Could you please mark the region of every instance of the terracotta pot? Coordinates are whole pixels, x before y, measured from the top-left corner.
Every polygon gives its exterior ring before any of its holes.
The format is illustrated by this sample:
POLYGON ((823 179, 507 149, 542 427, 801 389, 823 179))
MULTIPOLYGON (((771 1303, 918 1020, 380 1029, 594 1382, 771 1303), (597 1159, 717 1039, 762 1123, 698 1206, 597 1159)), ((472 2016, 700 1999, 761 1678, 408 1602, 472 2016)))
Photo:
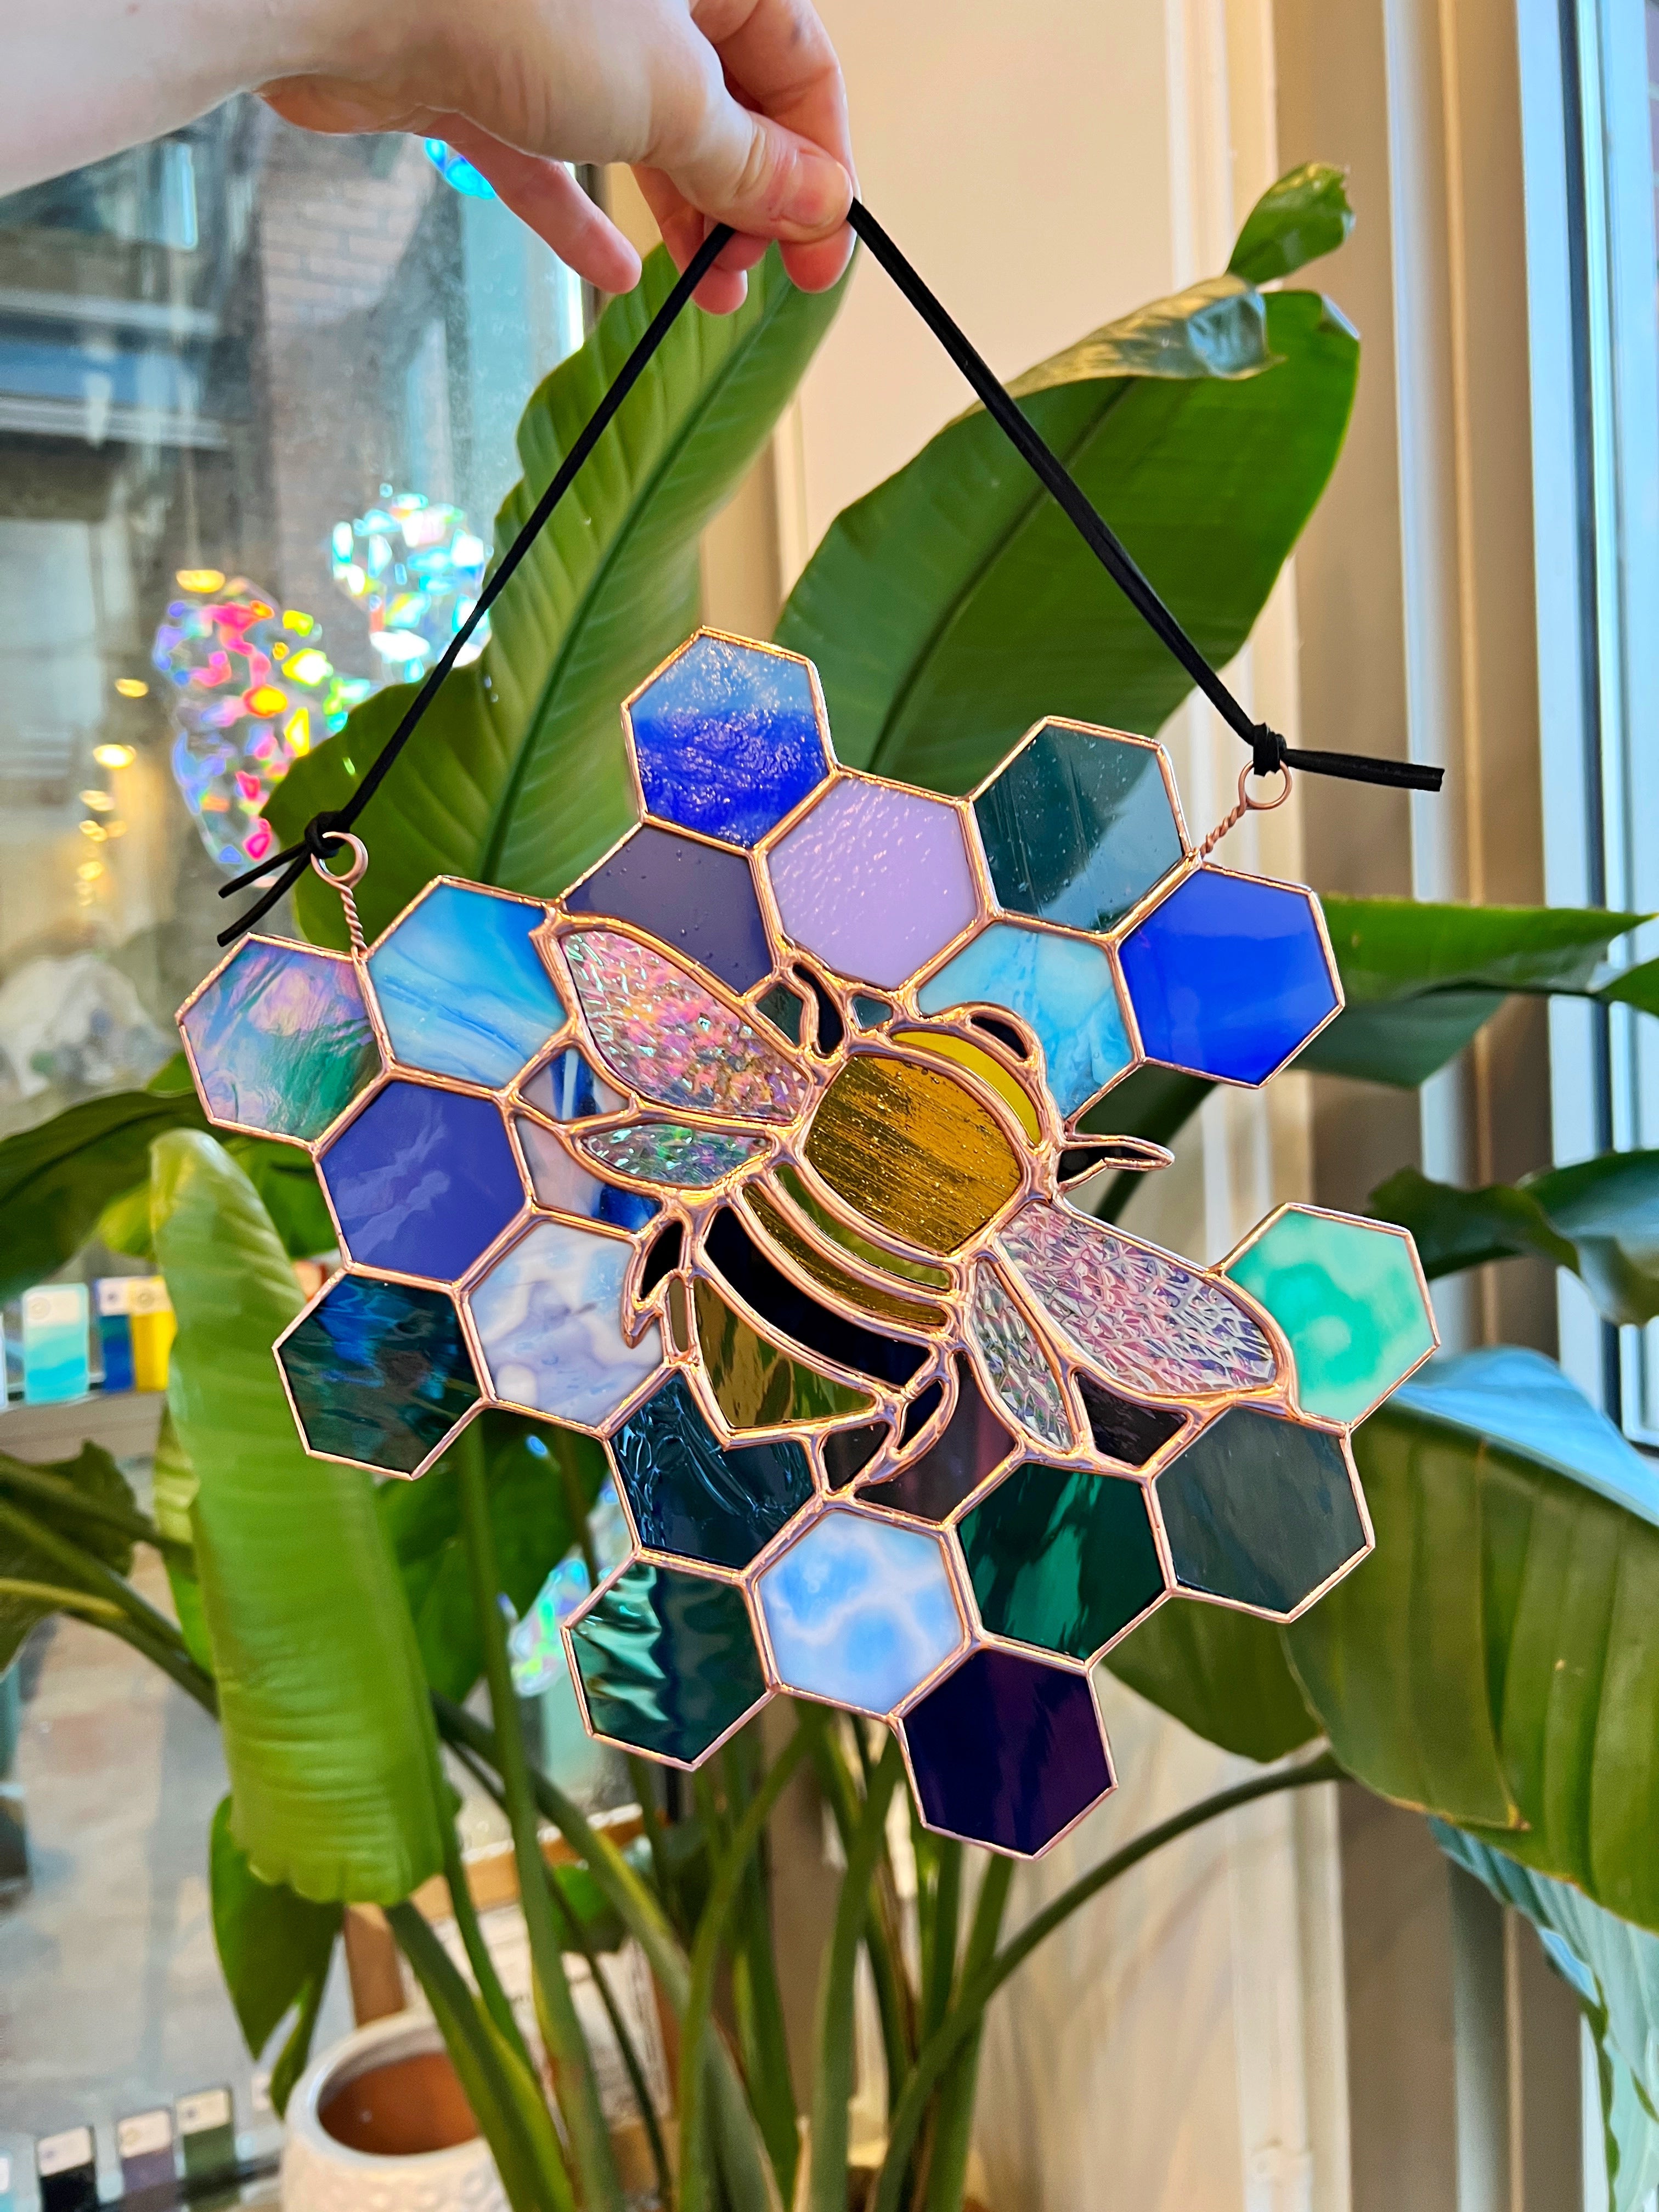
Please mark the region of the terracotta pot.
POLYGON ((313 2061, 294 2090, 288 2107, 281 2178, 283 2212, 507 2212, 507 2198, 431 2018, 408 2012, 373 2021, 313 2061))

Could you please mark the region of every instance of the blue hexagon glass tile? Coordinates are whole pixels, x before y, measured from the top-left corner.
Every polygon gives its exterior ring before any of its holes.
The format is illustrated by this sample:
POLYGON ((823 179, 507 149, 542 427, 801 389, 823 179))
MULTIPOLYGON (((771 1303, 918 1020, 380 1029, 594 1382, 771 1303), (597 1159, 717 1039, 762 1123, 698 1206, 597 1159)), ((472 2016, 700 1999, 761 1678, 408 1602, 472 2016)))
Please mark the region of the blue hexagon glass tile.
POLYGON ((1053 720, 1038 726, 967 800, 902 786, 838 764, 813 671, 797 656, 703 631, 640 687, 623 711, 642 819, 560 898, 526 898, 441 879, 360 957, 252 939, 222 962, 180 1014, 209 1118, 301 1146, 316 1163, 342 1231, 342 1267, 276 1347, 307 1449, 405 1477, 431 1468, 480 1405, 572 1426, 604 1441, 628 1525, 629 1557, 597 1590, 572 1595, 560 1628, 591 1728, 647 1756, 695 1766, 779 1688, 896 1728, 927 1825, 1018 1856, 1043 1850, 1113 1785, 1088 1668, 1155 1607, 1198 1599, 1284 1620, 1363 1558, 1370 1540, 1348 1434, 1433 1347, 1433 1319, 1409 1238, 1390 1227, 1292 1206, 1262 1222, 1219 1267, 1201 1267, 1083 1212, 1067 1194, 1079 1146, 1109 1139, 1115 1085, 1149 1061, 1253 1085, 1285 1065, 1341 1004, 1314 894, 1194 860, 1163 750, 1147 740, 1053 720))
POLYGON ((1206 866, 1188 876, 1129 933, 1121 947, 1124 974, 1146 1054, 1151 1060, 1235 1083, 1260 1085, 1299 1050, 1340 1006, 1340 988, 1310 891, 1206 866))
POLYGON ((964 1646, 966 1639, 939 1538, 886 1521, 877 1514, 839 1508, 823 1513, 757 1579, 757 1590, 781 1685, 792 1692, 881 1716, 898 1707, 964 1646))
POLYGON ((368 955, 368 969, 395 1054, 405 1065, 494 1088, 510 1081, 562 1025, 566 1013, 554 983, 529 934, 544 916, 537 905, 458 884, 440 881, 382 936, 368 955))
POLYGON ((492 1100, 395 1079, 377 1092, 321 1153, 319 1166, 349 1257, 366 1267, 447 1281, 457 1280, 524 1208, 525 1193, 501 1110, 492 1100))
POLYGON ((631 698, 624 708, 646 811, 659 820, 742 847, 751 846, 823 781, 829 769, 811 665, 785 653, 705 633, 696 636, 631 698))

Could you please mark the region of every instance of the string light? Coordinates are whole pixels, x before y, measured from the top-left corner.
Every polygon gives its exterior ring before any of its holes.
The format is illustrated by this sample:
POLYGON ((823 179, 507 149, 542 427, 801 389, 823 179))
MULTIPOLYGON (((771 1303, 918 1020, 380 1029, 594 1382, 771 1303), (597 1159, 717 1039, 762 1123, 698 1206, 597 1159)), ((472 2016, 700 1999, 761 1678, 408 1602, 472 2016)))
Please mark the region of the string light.
POLYGON ((118 769, 130 766, 136 757, 134 749, 127 744, 111 743, 98 744, 94 750, 94 760, 101 767, 111 769, 118 769))
POLYGON ((90 818, 82 819, 78 826, 82 836, 96 842, 106 842, 109 833, 103 823, 90 818))
POLYGON ((88 788, 81 792, 78 795, 82 804, 95 812, 106 812, 113 809, 115 803, 113 797, 108 793, 100 789, 88 788))
POLYGON ((118 695, 125 698, 132 699, 141 698, 148 696, 149 687, 145 681, 133 678, 119 678, 115 680, 114 688, 118 695))

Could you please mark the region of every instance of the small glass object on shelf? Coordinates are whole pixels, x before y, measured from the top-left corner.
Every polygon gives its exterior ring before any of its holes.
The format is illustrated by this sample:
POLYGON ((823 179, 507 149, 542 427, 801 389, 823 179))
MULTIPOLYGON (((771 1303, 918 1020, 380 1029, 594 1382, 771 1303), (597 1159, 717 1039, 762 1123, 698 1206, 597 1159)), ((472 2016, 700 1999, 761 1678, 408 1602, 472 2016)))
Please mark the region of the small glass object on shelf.
POLYGON ((93 1286, 102 1363, 102 1388, 106 1394, 130 1391, 135 1387, 131 1316, 134 1277, 119 1276, 96 1279, 93 1286))
POLYGON ((38 1286, 25 1292, 22 1298, 23 1401, 29 1405, 64 1402, 85 1396, 90 1391, 89 1299, 85 1284, 60 1284, 38 1286))
POLYGON ((120 2164, 125 2212, 160 2212, 178 2200, 178 2177, 172 2114, 161 2106, 120 2119, 116 2127, 117 2148, 120 2164))
POLYGON ((81 2125, 39 2140, 36 2146, 36 2167, 41 2212, 96 2212, 98 2203, 94 2136, 90 2126, 81 2125))
POLYGON ((234 2202, 237 2193, 234 2185, 222 2195, 205 2195, 202 2185, 234 2172, 237 2164, 233 2096, 228 2087, 217 2087, 182 2095, 175 2100, 174 2111, 185 2180, 190 2190, 190 2203, 200 2212, 200 2207, 234 2202))
POLYGON ((177 1325, 164 1278, 156 1276, 133 1279, 130 1307, 134 1388, 142 1391, 164 1392, 168 1386, 169 1355, 177 1325))

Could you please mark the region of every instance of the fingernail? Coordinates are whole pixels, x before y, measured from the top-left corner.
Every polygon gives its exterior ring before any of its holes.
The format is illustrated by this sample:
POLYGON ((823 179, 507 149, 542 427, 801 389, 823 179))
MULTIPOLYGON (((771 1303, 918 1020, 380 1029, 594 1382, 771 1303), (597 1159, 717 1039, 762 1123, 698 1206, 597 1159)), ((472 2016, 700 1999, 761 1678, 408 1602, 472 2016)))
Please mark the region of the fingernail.
POLYGON ((811 147, 798 151, 778 217, 810 233, 827 230, 846 219, 851 197, 851 182, 845 169, 834 157, 811 147))

